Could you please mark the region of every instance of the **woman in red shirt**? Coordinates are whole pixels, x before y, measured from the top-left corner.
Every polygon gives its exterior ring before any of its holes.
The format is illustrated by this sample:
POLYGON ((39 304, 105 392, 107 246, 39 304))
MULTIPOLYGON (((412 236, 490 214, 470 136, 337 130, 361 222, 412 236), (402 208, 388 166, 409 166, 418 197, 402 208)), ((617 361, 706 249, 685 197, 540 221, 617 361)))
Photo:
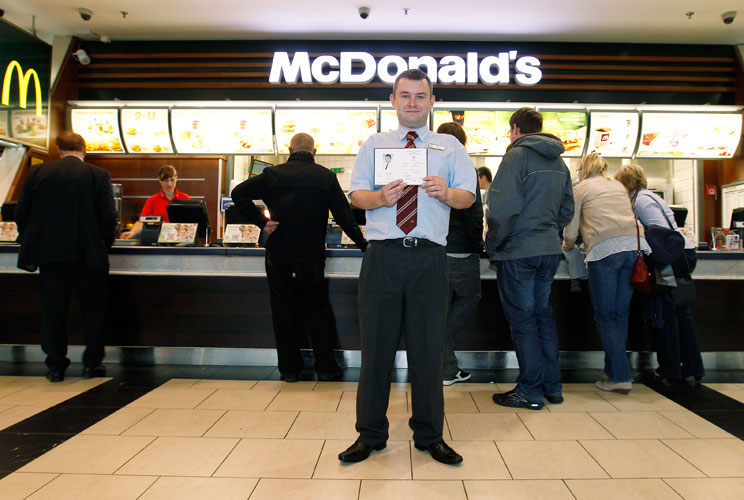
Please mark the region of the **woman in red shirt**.
MULTIPOLYGON (((164 165, 159 169, 158 176, 158 181, 162 188, 160 192, 153 195, 146 202, 140 216, 161 216, 164 223, 169 221, 168 215, 166 209, 171 200, 190 199, 190 196, 177 190, 176 187, 178 177, 176 169, 171 165, 164 165)), ((129 239, 138 235, 143 230, 143 224, 137 221, 130 231, 121 233, 121 239, 129 239)))

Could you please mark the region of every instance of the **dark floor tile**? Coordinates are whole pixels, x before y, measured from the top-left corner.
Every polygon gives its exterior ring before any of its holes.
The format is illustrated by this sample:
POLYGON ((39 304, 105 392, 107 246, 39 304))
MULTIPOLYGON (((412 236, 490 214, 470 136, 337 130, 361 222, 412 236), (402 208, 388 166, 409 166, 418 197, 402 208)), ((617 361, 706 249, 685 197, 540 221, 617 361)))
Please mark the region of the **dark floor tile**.
POLYGON ((77 434, 118 410, 121 407, 88 407, 54 406, 0 431, 4 434, 29 434, 33 433, 54 434, 66 434, 73 435, 77 434))
POLYGON ((149 383, 145 385, 132 385, 115 379, 87 391, 79 395, 62 402, 57 406, 68 407, 116 407, 120 408, 143 396, 160 385, 160 383, 149 383))
POLYGON ((276 368, 272 366, 225 366, 221 368, 210 377, 214 379, 229 380, 266 380, 276 368))
POLYGON ((72 436, 68 434, 44 434, 0 433, 0 471, 7 473, 13 472, 55 447, 67 440, 72 436))
POLYGON ((740 439, 744 439, 744 410, 723 411, 709 410, 706 410, 697 412, 698 415, 737 437, 740 439))
POLYGON ((686 390, 678 385, 667 386, 662 384, 646 384, 651 388, 680 405, 692 411, 696 412, 710 410, 718 411, 737 410, 744 410, 744 404, 709 388, 699 384, 687 386, 686 390))

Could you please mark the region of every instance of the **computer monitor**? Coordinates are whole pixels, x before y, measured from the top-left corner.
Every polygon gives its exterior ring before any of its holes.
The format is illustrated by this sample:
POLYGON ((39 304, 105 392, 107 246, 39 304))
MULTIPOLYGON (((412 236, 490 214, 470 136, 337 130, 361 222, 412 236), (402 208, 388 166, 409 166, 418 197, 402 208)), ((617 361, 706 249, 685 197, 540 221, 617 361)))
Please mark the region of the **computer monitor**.
POLYGON ((735 229, 740 230, 744 229, 744 207, 741 207, 733 209, 730 224, 730 229, 734 230, 735 229))
POLYGON ((170 222, 175 223, 198 223, 197 233, 199 237, 207 239, 210 228, 210 224, 205 200, 191 199, 186 200, 174 200, 170 202, 166 208, 170 222))
POLYGON ((10 222, 15 221, 14 213, 17 205, 17 201, 7 201, 2 204, 1 213, 3 221, 10 222))
POLYGON ((688 210, 686 207, 678 206, 670 206, 671 211, 672 210, 676 224, 680 228, 685 226, 686 219, 688 214, 688 210))
POLYGON ((252 157, 251 162, 249 173, 249 177, 257 176, 257 175, 261 174, 266 167, 275 166, 272 164, 264 161, 258 160, 254 157, 252 157))

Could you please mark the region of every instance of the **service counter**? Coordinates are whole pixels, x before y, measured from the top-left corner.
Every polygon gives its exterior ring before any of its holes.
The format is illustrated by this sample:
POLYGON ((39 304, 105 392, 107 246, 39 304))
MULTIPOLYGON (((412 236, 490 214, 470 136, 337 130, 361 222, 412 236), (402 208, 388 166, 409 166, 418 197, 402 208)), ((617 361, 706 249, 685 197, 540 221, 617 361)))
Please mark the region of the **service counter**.
MULTIPOLYGON (((110 257, 109 310, 110 338, 108 344, 114 346, 249 348, 270 349, 274 346, 267 284, 264 269, 264 250, 260 248, 186 247, 113 247, 110 257)), ((698 298, 693 306, 702 351, 725 352, 744 352, 744 306, 744 252, 722 252, 700 251, 694 274, 698 298)), ((17 246, 0 246, 0 326, 0 345, 39 344, 40 307, 38 275, 16 269, 17 246)), ((326 272, 340 351, 359 350, 359 333, 356 301, 359 271, 363 254, 357 249, 328 249, 326 272)), ((513 351, 506 321, 499 301, 495 271, 489 268, 489 261, 484 257, 481 261, 482 299, 477 310, 470 316, 456 342, 457 351, 513 351)), ((552 299, 562 351, 602 351, 595 329, 589 293, 585 286, 581 293, 572 293, 564 261, 559 268, 553 288, 552 299)), ((652 351, 650 335, 640 317, 642 301, 633 300, 628 350, 641 352, 652 351)), ((81 317, 74 298, 68 322, 69 344, 82 344, 81 317)), ((297 297, 298 324, 301 297, 297 297)))

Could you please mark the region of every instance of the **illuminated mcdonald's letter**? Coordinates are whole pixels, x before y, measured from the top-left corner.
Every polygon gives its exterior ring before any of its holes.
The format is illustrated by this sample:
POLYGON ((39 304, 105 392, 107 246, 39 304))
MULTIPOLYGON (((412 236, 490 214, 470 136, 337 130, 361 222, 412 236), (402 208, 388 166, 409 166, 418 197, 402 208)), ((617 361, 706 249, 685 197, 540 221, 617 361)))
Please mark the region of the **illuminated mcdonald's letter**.
POLYGON ((36 116, 42 116, 42 99, 40 82, 38 75, 34 69, 29 69, 24 74, 20 64, 15 59, 7 65, 3 81, 1 104, 9 106, 10 89, 14 68, 18 76, 19 86, 19 106, 25 109, 27 106, 27 99, 28 87, 32 76, 34 80, 35 97, 36 101, 36 116))

